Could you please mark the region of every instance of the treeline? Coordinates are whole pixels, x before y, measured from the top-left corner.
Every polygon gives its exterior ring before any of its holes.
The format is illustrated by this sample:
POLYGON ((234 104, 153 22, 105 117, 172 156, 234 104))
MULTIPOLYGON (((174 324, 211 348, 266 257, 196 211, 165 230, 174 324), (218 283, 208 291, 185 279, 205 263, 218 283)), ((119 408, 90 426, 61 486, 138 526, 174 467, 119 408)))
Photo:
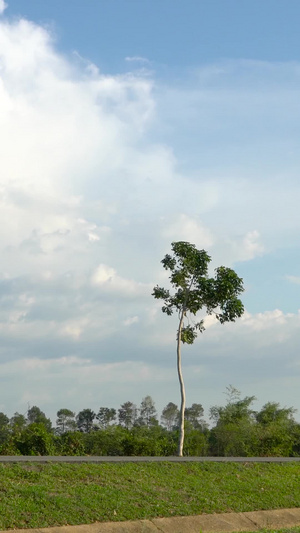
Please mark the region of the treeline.
MULTIPOLYGON (((177 454, 179 410, 177 406, 170 401, 163 410, 159 420, 154 401, 150 396, 146 396, 139 407, 129 401, 121 405, 119 409, 100 407, 97 413, 87 407, 77 414, 68 409, 60 409, 57 413, 56 427, 53 427, 51 420, 36 406, 31 407, 25 415, 17 413, 9 419, 4 413, 0 413, 0 455, 107 455, 130 456, 168 456, 177 454)), ((195 403, 185 410, 185 433, 184 456, 300 456, 300 424, 294 420, 295 409, 282 407, 278 403, 270 402, 264 405, 260 411, 253 411, 252 406, 255 396, 242 398, 239 391, 230 385, 227 389, 227 402, 225 406, 212 406, 209 413, 211 429, 205 419, 202 405, 195 403)))

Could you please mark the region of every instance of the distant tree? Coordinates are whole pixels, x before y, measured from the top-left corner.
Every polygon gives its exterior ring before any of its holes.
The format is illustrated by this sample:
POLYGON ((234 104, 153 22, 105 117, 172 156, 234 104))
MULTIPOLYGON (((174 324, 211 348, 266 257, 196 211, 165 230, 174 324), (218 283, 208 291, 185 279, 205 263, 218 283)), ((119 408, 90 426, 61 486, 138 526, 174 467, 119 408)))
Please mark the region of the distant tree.
POLYGON ((8 426, 9 422, 9 418, 2 412, 0 412, 0 430, 1 430, 8 426))
POLYGON ((77 427, 77 425, 75 419, 75 413, 68 409, 65 408, 61 408, 57 413, 56 428, 56 432, 59 434, 63 434, 70 431, 75 431, 77 427))
POLYGON ((88 433, 93 429, 94 425, 94 420, 96 416, 96 414, 90 409, 84 409, 77 414, 76 418, 77 426, 80 431, 84 433, 88 433))
POLYGON ((256 424, 257 444, 257 455, 268 456, 288 456, 293 455, 293 450, 295 451, 297 447, 297 442, 299 442, 299 432, 298 425, 295 421, 293 416, 296 411, 293 407, 285 408, 280 408, 279 403, 273 402, 267 402, 256 415, 257 425, 256 424))
POLYGON ((210 418, 217 424, 236 423, 242 421, 254 421, 255 417, 255 411, 249 408, 256 399, 255 396, 247 396, 241 400, 241 392, 237 389, 231 385, 226 388, 227 403, 225 407, 221 406, 214 406, 210 408, 210 418))
POLYGON ((205 429, 207 426, 207 424, 203 418, 204 412, 204 410, 201 404, 193 403, 192 406, 185 409, 185 420, 189 422, 194 429, 205 429))
POLYGON ((178 425, 179 415, 179 413, 178 406, 172 402, 169 402, 164 408, 162 412, 161 419, 162 424, 165 426, 168 431, 171 431, 174 427, 178 425))
POLYGON ((126 429, 130 429, 135 424, 137 417, 137 409, 136 405, 131 402, 128 401, 121 405, 121 406, 118 410, 118 415, 119 425, 125 427, 126 429))
POLYGON ((2 444, 7 440, 9 433, 9 418, 2 412, 0 412, 0 444, 2 444))
POLYGON ((256 446, 255 413, 251 407, 256 396, 248 396, 241 399, 241 392, 232 386, 228 386, 226 394, 228 403, 224 406, 213 406, 210 410, 210 418, 214 421, 215 425, 210 432, 210 442, 213 455, 227 456, 246 456, 253 455, 256 446))
POLYGON ((293 428, 293 446, 291 455, 297 457, 299 457, 300 455, 300 424, 296 422, 293 428))
POLYGON ((12 432, 15 435, 19 434, 25 428, 27 424, 26 417, 22 414, 16 412, 10 420, 9 424, 12 432))
POLYGON ((35 406, 32 407, 27 410, 27 419, 28 423, 39 423, 39 419, 42 418, 46 418, 45 413, 42 412, 39 407, 35 406))
POLYGON ((41 411, 39 407, 35 406, 32 407, 27 410, 27 420, 29 424, 35 423, 36 424, 43 424, 49 432, 52 430, 52 423, 50 419, 46 417, 45 413, 41 411))
POLYGON ((214 314, 216 318, 221 324, 232 321, 243 314, 244 310, 243 304, 238 297, 243 291, 243 280, 237 276, 234 270, 222 266, 216 269, 215 277, 208 277, 208 268, 211 258, 205 250, 197 250, 195 245, 186 242, 180 241, 172 243, 173 255, 167 254, 161 262, 166 270, 170 271, 170 282, 175 291, 173 296, 169 290, 158 286, 154 287, 152 295, 157 299, 161 299, 165 302, 161 310, 168 315, 172 315, 174 311, 178 313, 179 321, 177 332, 177 368, 180 386, 181 398, 178 455, 182 457, 184 438, 184 416, 186 404, 186 397, 181 365, 181 343, 193 344, 199 332, 203 332, 205 328, 203 319, 193 322, 192 317, 202 310, 209 315, 214 314))
POLYGON ((256 419, 259 423, 263 425, 267 425, 275 422, 285 424, 288 426, 292 423, 294 423, 294 418, 293 416, 296 411, 297 410, 291 407, 289 408, 280 408, 280 404, 275 402, 267 402, 262 408, 256 415, 256 419))
POLYGON ((112 408, 102 407, 100 407, 97 416, 96 414, 97 421, 98 419, 99 427, 102 429, 107 429, 111 422, 114 422, 116 419, 116 409, 112 408))
POLYGON ((155 404, 151 396, 150 397, 149 395, 142 399, 142 400, 139 411, 140 416, 139 417, 137 421, 138 425, 143 426, 150 427, 158 424, 157 419, 157 412, 155 406, 155 404))

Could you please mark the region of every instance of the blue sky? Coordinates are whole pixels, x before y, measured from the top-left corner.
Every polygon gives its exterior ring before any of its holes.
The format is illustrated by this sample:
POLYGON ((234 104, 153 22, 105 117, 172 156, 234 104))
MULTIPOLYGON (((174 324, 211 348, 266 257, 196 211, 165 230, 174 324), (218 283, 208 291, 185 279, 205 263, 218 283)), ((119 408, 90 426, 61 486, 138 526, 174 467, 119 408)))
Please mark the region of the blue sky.
POLYGON ((184 348, 184 369, 189 403, 200 402, 207 411, 213 403, 224 403, 223 391, 231 383, 245 394, 258 396, 257 408, 269 400, 300 409, 299 314, 300 278, 299 216, 300 120, 299 2, 138 0, 48 2, 17 0, 5 3, 0 0, 0 116, 1 166, 0 195, 1 211, 0 328, 2 339, 0 354, 1 391, 0 409, 9 414, 26 411, 27 405, 38 405, 53 418, 59 408, 116 407, 128 400, 138 403, 149 393, 161 410, 169 401, 180 402, 175 365, 176 320, 166 318, 151 296, 152 286, 168 282, 159 262, 175 240, 188 240, 211 253, 214 267, 223 264, 233 267, 245 280, 245 315, 241 321, 222 327, 208 320, 206 331, 193 346, 184 348))
POLYGON ((102 69, 110 72, 124 68, 124 57, 129 56, 142 56, 167 69, 196 66, 222 59, 241 59, 272 61, 290 61, 299 59, 298 23, 300 8, 298 0, 277 1, 217 0, 206 1, 192 0, 185 2, 181 0, 99 0, 89 0, 84 3, 78 0, 62 3, 58 0, 49 3, 38 0, 15 0, 10 3, 7 13, 24 16, 39 23, 48 24, 54 28, 59 39, 59 47, 68 53, 74 48, 95 63, 102 69))

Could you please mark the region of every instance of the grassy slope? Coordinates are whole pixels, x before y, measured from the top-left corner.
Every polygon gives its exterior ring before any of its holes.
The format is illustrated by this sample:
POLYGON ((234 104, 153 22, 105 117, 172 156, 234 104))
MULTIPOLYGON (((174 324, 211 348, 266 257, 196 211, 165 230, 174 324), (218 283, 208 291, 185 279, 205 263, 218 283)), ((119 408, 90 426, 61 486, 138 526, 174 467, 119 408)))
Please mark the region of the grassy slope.
POLYGON ((40 527, 69 524, 89 523, 97 521, 136 519, 164 516, 187 515, 205 513, 300 507, 300 463, 268 464, 248 463, 244 464, 228 463, 186 463, 178 464, 166 463, 88 464, 0 464, 0 529, 40 527))
POLYGON ((256 530, 255 532, 243 532, 246 533, 300 533, 300 527, 294 527, 292 528, 281 529, 271 530, 259 530, 261 531, 256 530))

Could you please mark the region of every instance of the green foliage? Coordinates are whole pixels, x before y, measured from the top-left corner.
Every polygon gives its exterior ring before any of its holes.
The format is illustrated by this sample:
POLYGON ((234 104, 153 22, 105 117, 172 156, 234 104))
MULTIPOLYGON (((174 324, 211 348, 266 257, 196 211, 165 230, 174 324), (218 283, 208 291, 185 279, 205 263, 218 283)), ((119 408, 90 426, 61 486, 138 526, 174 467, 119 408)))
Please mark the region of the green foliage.
POLYGON ((214 406, 210 408, 210 418, 214 420, 218 425, 235 423, 240 422, 245 422, 252 423, 254 420, 254 411, 250 407, 256 398, 255 396, 247 397, 240 399, 240 392, 230 386, 227 390, 229 392, 227 404, 225 407, 219 406, 214 406))
POLYGON ((9 419, 4 413, 0 412, 0 445, 4 443, 7 439, 9 435, 9 419))
POLYGON ((136 405, 131 402, 128 401, 121 405, 121 406, 118 410, 118 416, 119 424, 127 429, 129 429, 133 427, 137 419, 137 413, 138 413, 136 405))
POLYGON ((202 456, 207 456, 209 452, 207 435, 196 429, 189 427, 189 421, 185 426, 186 429, 185 434, 185 438, 183 452, 183 456, 195 456, 193 457, 202 456))
POLYGON ((17 412, 16 412, 12 418, 10 420, 10 429, 12 434, 16 436, 20 434, 25 428, 27 424, 27 422, 25 416, 17 412))
POLYGON ((124 455, 135 456, 163 456, 174 455, 176 451, 176 443, 173 436, 165 430, 159 426, 149 427, 144 427, 139 428, 135 427, 127 433, 123 441, 124 451, 124 455))
POLYGON ((8 456, 12 456, 17 455, 15 456, 22 455, 22 454, 16 445, 13 438, 10 438, 4 442, 3 443, 0 447, 0 455, 8 456))
POLYGON ((33 408, 28 409, 27 416, 27 420, 29 424, 35 423, 36 424, 43 424, 45 427, 47 431, 51 432, 52 428, 52 424, 50 419, 46 417, 45 413, 42 412, 39 407, 35 406, 31 407, 33 408))
POLYGON ((139 411, 139 416, 135 424, 136 425, 149 427, 154 426, 158 424, 157 417, 157 413, 153 399, 149 395, 142 399, 142 400, 139 411))
POLYGON ((297 425, 293 416, 295 409, 291 408, 280 408, 279 404, 274 402, 268 402, 262 407, 261 411, 256 414, 256 419, 258 423, 256 427, 258 446, 258 453, 263 456, 291 456, 297 442, 297 425))
POLYGON ((9 418, 2 412, 0 412, 0 431, 1 431, 7 427, 9 423, 9 418))
POLYGON ((53 435, 48 432, 45 424, 41 423, 31 423, 27 428, 23 430, 19 436, 14 440, 14 444, 18 451, 23 455, 55 455, 55 450, 54 439, 53 435))
POLYGON ((293 447, 292 451, 291 456, 298 457, 300 456, 300 425, 299 423, 295 423, 293 427, 292 433, 293 435, 293 447))
POLYGON ((161 417, 162 424, 165 426, 168 431, 170 431, 178 426, 179 414, 178 406, 173 403, 174 402, 169 402, 165 408, 163 409, 161 417))
POLYGON ((125 428, 118 426, 108 426, 105 430, 101 430, 84 435, 84 441, 85 453, 89 455, 110 456, 124 456, 124 440, 127 434, 127 430, 125 428))
MULTIPOLYGON (((61 419, 62 427, 54 434, 48 431, 47 426, 42 422, 29 424, 25 417, 17 413, 9 420, 5 413, 0 413, 0 455, 109 455, 166 456, 175 454, 179 433, 179 414, 177 405, 170 401, 162 411, 160 426, 157 420, 154 400, 148 395, 141 402, 139 419, 137 416, 138 408, 131 402, 124 403, 119 410, 119 416, 122 424, 109 424, 116 412, 112 408, 99 408, 102 418, 98 419, 102 429, 94 425, 94 412, 88 408, 79 412, 84 429, 75 431, 65 431, 69 416, 74 422, 74 413, 67 409, 60 409, 57 414, 61 419)), ((213 406, 210 410, 210 417, 213 423, 213 429, 209 429, 204 417, 203 406, 199 403, 194 403, 185 409, 185 440, 183 455, 196 456, 214 455, 221 456, 300 456, 300 424, 294 420, 295 409, 291 407, 281 407, 278 403, 268 402, 257 412, 252 409, 255 396, 240 397, 242 393, 232 386, 226 388, 227 401, 225 406, 213 406)), ((38 416, 42 413, 42 419, 48 420, 39 408, 35 408, 33 413, 38 416)))
POLYGON ((214 420, 216 425, 211 429, 209 440, 212 455, 231 456, 290 456, 297 453, 297 443, 299 438, 298 427, 293 417, 295 410, 291 408, 280 408, 278 403, 269 402, 257 413, 250 408, 255 399, 254 395, 241 400, 239 391, 231 386, 227 390, 228 401, 226 407, 215 406, 210 409, 210 417, 214 420))
POLYGON ((176 448, 174 434, 170 434, 160 426, 154 426, 150 427, 144 426, 135 426, 129 430, 120 426, 110 426, 106 429, 84 435, 84 439, 85 453, 89 455, 110 456, 157 456, 174 455, 176 448))
POLYGON ((77 426, 79 430, 85 433, 89 433, 94 427, 94 420, 96 416, 96 414, 91 409, 87 408, 79 412, 77 416, 76 417, 77 426))
POLYGON ((263 425, 259 424, 256 426, 257 444, 257 454, 260 456, 279 456, 288 457, 292 455, 294 440, 294 435, 292 431, 291 432, 287 431, 287 428, 275 422, 271 422, 269 425, 263 425))
POLYGON ((250 408, 256 397, 252 396, 241 399, 241 392, 230 385, 227 389, 227 403, 225 407, 219 406, 213 406, 210 410, 210 418, 214 421, 216 425, 212 430, 210 436, 210 445, 213 455, 230 456, 249 456, 253 455, 253 450, 256 442, 254 428, 255 420, 254 411, 250 408))
MULTIPOLYGON (((167 254, 161 262, 166 270, 170 271, 170 282, 175 291, 172 295, 169 290, 158 286, 154 287, 152 295, 157 299, 165 300, 161 311, 171 316, 175 310, 187 317, 187 313, 196 316, 203 308, 207 314, 215 313, 216 318, 222 323, 233 321, 244 313, 243 304, 238 297, 243 291, 243 280, 237 276, 234 270, 221 266, 215 270, 215 277, 208 277, 208 268, 211 258, 205 250, 199 250, 192 244, 182 241, 171 243, 173 255, 167 254)), ((183 326, 180 339, 183 343, 192 344, 197 336, 198 332, 203 332, 205 328, 203 320, 199 320, 193 324, 189 323, 183 326)))
POLYGON ((98 424, 101 429, 106 429, 110 424, 110 423, 115 421, 116 419, 116 411, 114 408, 100 407, 97 416, 96 414, 97 421, 98 419, 98 424))
POLYGON ((253 452, 256 448, 256 442, 255 427, 245 421, 238 421, 235 423, 223 423, 212 429, 209 435, 209 447, 211 455, 230 457, 247 457, 255 455, 253 452))
POLYGON ((81 456, 85 455, 85 448, 84 437, 83 433, 77 431, 75 432, 66 432, 62 434, 56 445, 58 454, 64 456, 81 456))
POLYGON ((204 410, 201 404, 193 403, 192 406, 185 409, 185 420, 190 423, 193 428, 195 429, 199 429, 203 430, 207 428, 207 423, 203 420, 204 410))
POLYGON ((77 426, 75 420, 75 413, 68 409, 64 408, 60 409, 57 413, 56 428, 56 432, 59 434, 63 434, 66 432, 75 431, 75 430, 77 426))
POLYGON ((288 427, 294 422, 293 414, 297 411, 292 408, 280 408, 279 403, 273 402, 268 402, 262 407, 261 411, 256 414, 256 419, 259 423, 263 425, 267 425, 273 422, 284 424, 288 427))

